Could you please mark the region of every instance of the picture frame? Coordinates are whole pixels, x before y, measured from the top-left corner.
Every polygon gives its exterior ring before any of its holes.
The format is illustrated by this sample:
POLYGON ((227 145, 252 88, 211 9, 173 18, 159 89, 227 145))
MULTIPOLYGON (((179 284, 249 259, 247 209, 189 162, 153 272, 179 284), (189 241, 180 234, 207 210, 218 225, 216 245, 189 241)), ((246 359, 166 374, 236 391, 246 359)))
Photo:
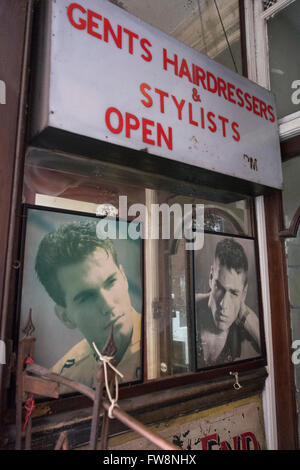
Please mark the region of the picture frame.
MULTIPOLYGON (((142 383, 144 374, 143 361, 144 301, 144 290, 143 241, 141 237, 134 239, 127 237, 130 224, 134 224, 137 232, 142 229, 141 224, 132 220, 121 220, 116 217, 99 217, 94 214, 25 204, 22 240, 21 266, 18 308, 19 339, 23 336, 30 310, 35 330, 35 362, 53 371, 91 387, 94 387, 94 376, 98 359, 92 344, 94 342, 101 353, 112 328, 117 351, 115 356, 117 367, 124 376, 120 385, 142 383), (116 239, 105 238, 107 234, 116 233, 116 239)), ((66 387, 60 387, 60 396, 72 392, 66 387)))
POLYGON ((196 371, 202 371, 225 367, 234 364, 251 362, 257 364, 264 360, 265 353, 259 280, 259 271, 257 267, 256 242, 254 238, 223 233, 205 231, 203 249, 193 252, 193 275, 195 343, 194 351, 196 371))

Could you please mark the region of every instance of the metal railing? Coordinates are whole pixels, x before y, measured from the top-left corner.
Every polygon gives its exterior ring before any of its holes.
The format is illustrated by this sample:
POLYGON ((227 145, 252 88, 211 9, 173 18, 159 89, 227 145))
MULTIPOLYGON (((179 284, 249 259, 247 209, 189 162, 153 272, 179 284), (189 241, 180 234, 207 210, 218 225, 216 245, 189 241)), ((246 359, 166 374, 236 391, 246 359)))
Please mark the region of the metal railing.
MULTIPOLYGON (((16 384, 16 440, 15 447, 17 450, 22 448, 22 438, 25 433, 25 449, 31 449, 32 421, 30 410, 30 401, 35 394, 48 397, 59 398, 58 388, 58 384, 66 386, 77 392, 89 398, 93 403, 93 407, 89 446, 90 450, 97 450, 100 420, 100 414, 103 414, 100 442, 98 448, 102 450, 107 449, 107 445, 109 433, 109 425, 110 415, 152 443, 160 449, 167 450, 182 450, 172 443, 168 442, 157 434, 148 429, 146 426, 122 410, 118 405, 113 407, 106 399, 105 394, 104 366, 102 361, 98 365, 96 376, 96 387, 93 389, 83 384, 67 378, 53 372, 33 362, 33 355, 35 339, 31 336, 26 336, 19 343, 16 384), (26 422, 26 430, 23 429, 23 419, 22 419, 24 403, 29 403, 26 407, 28 412, 26 422)), ((101 354, 105 356, 112 356, 116 352, 113 340, 112 332, 101 354)), ((67 433, 62 432, 54 449, 68 449, 68 440, 67 433)), ((113 372, 109 367, 108 374, 108 387, 112 386, 115 378, 113 372)))

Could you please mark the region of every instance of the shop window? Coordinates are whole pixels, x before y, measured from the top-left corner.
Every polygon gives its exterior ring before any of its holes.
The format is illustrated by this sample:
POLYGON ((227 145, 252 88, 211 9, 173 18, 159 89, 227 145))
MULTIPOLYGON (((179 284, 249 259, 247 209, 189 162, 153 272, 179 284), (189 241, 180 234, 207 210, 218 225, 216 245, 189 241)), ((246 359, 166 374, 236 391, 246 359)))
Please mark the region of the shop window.
POLYGON ((268 29, 269 51, 270 86, 276 96, 278 119, 295 113, 299 113, 300 107, 300 64, 296 47, 300 40, 300 4, 296 1, 282 9, 274 16, 269 18, 267 24, 268 29))
MULTIPOLYGON (((108 336, 109 327, 113 326, 118 351, 116 358, 125 375, 124 385, 146 386, 154 380, 181 377, 189 384, 199 372, 202 377, 220 376, 233 367, 255 367, 265 363, 255 238, 252 199, 237 200, 227 193, 222 194, 222 203, 213 190, 210 199, 201 197, 201 186, 197 195, 190 196, 191 186, 184 183, 149 175, 89 159, 30 148, 26 159, 24 191, 23 270, 20 282, 19 329, 21 337, 30 311, 36 330, 35 361, 43 366, 91 386, 93 375, 88 373, 94 360, 92 346, 95 341, 100 350, 108 336), (57 236, 49 235, 64 226, 88 222, 97 225, 106 214, 109 218, 110 229, 117 226, 116 239, 109 235, 117 253, 117 261, 110 258, 110 249, 101 244, 87 254, 84 250, 85 238, 94 241, 94 237, 84 227, 82 242, 74 232, 63 247, 51 243, 57 236), (224 331, 218 352, 211 355, 203 340, 208 327, 207 343, 211 345, 211 329, 224 331), (121 365, 129 344, 134 338, 135 363, 132 370, 121 365), (103 248, 111 264, 111 270, 104 279, 102 269, 103 259, 92 259, 95 251, 103 253, 103 248), (166 235, 164 215, 154 216, 153 207, 170 209, 170 233, 166 235), (145 233, 146 228, 160 236, 121 239, 120 233, 145 233), (204 239, 198 250, 187 249, 195 233, 204 239), (225 328, 227 313, 219 307, 225 298, 234 316, 225 328), (120 285, 113 296, 112 305, 99 290, 103 289, 108 293, 120 280, 120 285), (189 219, 190 228, 177 237, 178 223, 184 222, 189 219), (213 302, 217 305, 207 327, 200 317, 206 318, 213 302), (111 319, 105 323, 93 320, 102 312, 111 319), (120 198, 126 198, 127 214, 121 213, 120 198), (219 245, 228 245, 226 254, 215 254, 219 245), (126 311, 134 313, 134 324, 129 318, 124 322, 126 311), (149 217, 144 220, 138 217, 145 208, 149 217), (232 266, 225 261, 229 249, 232 266), (214 288, 217 294, 213 298, 208 295, 214 288), (204 218, 197 218, 197 207, 204 218), (181 215, 179 219, 175 218, 176 209, 181 215), (55 257, 55 270, 51 263, 55 257)), ((108 227, 103 225, 101 234, 96 227, 96 238, 105 238, 104 234, 108 227)))
POLYGON ((282 165, 283 171, 283 197, 284 219, 285 227, 288 229, 290 226, 299 206, 300 195, 299 190, 300 159, 300 156, 284 161, 282 165))
POLYGON ((285 224, 289 234, 285 241, 286 256, 287 264, 290 311, 292 331, 292 361, 294 365, 295 381, 296 395, 298 414, 298 431, 300 428, 300 417, 299 413, 300 401, 300 322, 299 318, 300 310, 300 233, 299 229, 300 217, 300 205, 299 207, 300 193, 297 175, 299 175, 300 167, 300 157, 298 156, 283 163, 283 174, 284 178, 283 197, 283 201, 285 224))
POLYGON ((239 0, 232 0, 224 2, 220 1, 202 0, 175 0, 160 2, 162 1, 145 0, 142 2, 134 2, 131 0, 124 0, 121 2, 117 0, 109 0, 113 3, 184 43, 229 68, 241 74, 242 74, 242 60, 240 18, 239 0))

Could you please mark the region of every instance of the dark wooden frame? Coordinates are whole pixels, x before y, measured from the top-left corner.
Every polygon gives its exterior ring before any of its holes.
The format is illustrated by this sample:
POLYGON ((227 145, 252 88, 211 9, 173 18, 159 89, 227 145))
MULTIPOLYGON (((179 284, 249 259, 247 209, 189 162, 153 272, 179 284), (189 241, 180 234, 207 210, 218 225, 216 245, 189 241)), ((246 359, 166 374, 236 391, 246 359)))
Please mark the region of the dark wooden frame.
POLYGON ((300 225, 300 206, 299 206, 294 215, 291 221, 290 226, 286 229, 280 231, 279 234, 280 238, 284 239, 287 238, 293 238, 297 237, 297 233, 300 225))
POLYGON ((245 15, 245 4, 244 0, 239 0, 240 25, 241 44, 242 64, 242 72, 243 76, 248 77, 248 70, 247 57, 246 36, 245 15))
MULTIPOLYGON (((260 279, 259 272, 259 260, 257 239, 253 237, 232 234, 217 232, 213 232, 205 231, 205 233, 212 235, 217 235, 226 237, 230 237, 238 240, 243 239, 252 240, 254 245, 255 267, 256 271, 257 287, 257 296, 258 294, 257 302, 259 311, 258 314, 260 330, 260 344, 261 354, 254 358, 245 359, 229 363, 235 370, 239 372, 239 368, 241 363, 245 363, 251 360, 252 368, 260 367, 263 361, 266 366, 267 363, 265 341, 264 329, 263 316, 263 311, 261 289, 260 279), (255 365, 255 361, 257 361, 257 366, 255 365)), ((194 285, 193 292, 193 310, 194 322, 196 323, 195 293, 196 291, 194 285)), ((224 365, 210 366, 204 369, 202 368, 196 368, 197 371, 204 370, 209 370, 215 368, 223 368, 225 364, 224 365)), ((193 275, 194 281, 195 283, 194 253, 192 255, 193 275)), ((196 336, 194 339, 196 344, 196 336)), ((195 363, 197 363, 196 358, 195 359, 195 363)))
POLYGON ((8 3, 3 1, 0 6, 1 29, 0 33, 1 75, 1 79, 5 81, 7 94, 6 103, 0 113, 0 128, 1 144, 0 155, 3 169, 0 173, 0 212, 1 216, 0 231, 1 252, 0 259, 0 298, 1 308, 0 313, 1 327, 0 338, 6 342, 6 365, 0 365, 0 447, 4 437, 3 427, 8 399, 8 389, 11 379, 11 368, 13 364, 14 356, 12 349, 12 323, 14 315, 10 313, 15 310, 15 298, 12 294, 15 290, 18 274, 18 263, 19 239, 15 235, 18 231, 21 219, 19 210, 22 194, 23 169, 26 127, 27 98, 31 41, 33 9, 33 0, 12 0, 8 3))
POLYGON ((264 200, 266 223, 266 227, 268 258, 270 298, 272 321, 272 336, 275 382, 275 389, 277 420, 278 446, 279 450, 293 450, 298 449, 298 435, 297 412, 295 391, 294 368, 291 359, 292 353, 291 346, 292 342, 291 331, 290 310, 289 305, 287 271, 285 249, 283 241, 280 236, 283 232, 283 219, 282 196, 280 191, 274 191, 271 195, 265 196, 264 200))
MULTIPOLYGON (((65 214, 90 218, 94 218, 95 220, 99 220, 104 217, 96 216, 95 214, 55 208, 51 207, 28 204, 23 204, 23 211, 21 231, 21 235, 20 264, 18 285, 17 298, 17 312, 15 320, 14 333, 14 343, 18 344, 21 314, 21 300, 22 292, 24 256, 25 256, 26 244, 27 216, 29 210, 34 210, 52 213, 65 214)), ((141 323, 141 379, 133 382, 127 382, 120 384, 120 388, 133 385, 143 382, 145 373, 144 366, 146 356, 145 355, 144 340, 145 318, 145 314, 144 310, 145 304, 144 281, 144 246, 143 239, 140 239, 140 252, 141 294, 141 316, 142 314, 141 323)), ((121 220, 124 222, 130 223, 134 221, 134 217, 128 217, 128 221, 121 220)), ((117 218, 113 219, 117 222, 122 219, 117 218)), ((140 221, 137 225, 141 225, 140 221)), ((23 315, 27 315, 25 311, 23 315)))
MULTIPOLYGON (((261 348, 262 352, 261 357, 244 360, 207 369, 197 370, 187 373, 172 376, 162 377, 142 383, 125 384, 121 386, 120 393, 120 399, 126 399, 132 397, 136 397, 155 392, 159 389, 161 391, 180 386, 190 385, 213 380, 218 381, 224 377, 229 376, 233 369, 240 374, 260 368, 267 364, 265 352, 265 347, 263 323, 263 315, 260 315, 261 348)), ((53 414, 68 410, 75 410, 81 408, 85 408, 89 406, 89 402, 84 396, 72 395, 62 397, 58 400, 53 400, 49 401, 41 400, 37 405, 37 409, 41 409, 41 414, 44 414, 42 409, 47 409, 47 413, 53 414)), ((186 291, 191 300, 187 305, 193 313, 193 303, 191 294, 190 294, 193 283, 193 264, 190 256, 187 256, 188 259, 187 264, 188 285, 186 291)), ((94 215, 73 211, 59 210, 55 208, 48 208, 41 206, 40 208, 44 210, 48 210, 56 212, 73 213, 77 215, 86 215, 90 217, 94 215)), ((261 293, 259 288, 260 284, 258 279, 259 308, 262 313, 261 293)), ((250 204, 250 211, 253 225, 254 217, 254 212, 253 204, 250 204)), ((236 235, 242 238, 254 238, 252 237, 236 235)), ((36 208, 39 206, 24 205, 30 207, 36 208)), ((252 226, 252 231, 256 232, 255 227, 252 226)), ((194 321, 194 316, 192 313, 192 324, 194 321)), ((147 338, 145 330, 144 331, 144 338, 147 338)), ((144 321, 144 330, 147 322, 144 321)), ((257 268, 257 273, 259 276, 259 271, 257 268)), ((144 351, 146 351, 145 344, 144 345, 144 351)), ((258 249, 256 245, 256 254, 258 249)), ((146 362, 144 358, 145 368, 146 362)), ((257 264, 259 259, 256 259, 257 264)))
MULTIPOLYGON (((300 224, 300 207, 296 210, 289 227, 284 227, 284 215, 281 191, 275 191, 271 194, 264 197, 265 212, 270 286, 270 296, 272 319, 272 333, 274 362, 276 406, 277 416, 278 448, 284 450, 292 450, 299 449, 299 434, 297 414, 296 389, 294 373, 294 366, 291 361, 292 353, 292 338, 288 284, 286 256, 285 249, 285 238, 296 237, 300 224)), ((300 135, 298 135, 281 143, 282 161, 286 161, 300 155, 300 135)))

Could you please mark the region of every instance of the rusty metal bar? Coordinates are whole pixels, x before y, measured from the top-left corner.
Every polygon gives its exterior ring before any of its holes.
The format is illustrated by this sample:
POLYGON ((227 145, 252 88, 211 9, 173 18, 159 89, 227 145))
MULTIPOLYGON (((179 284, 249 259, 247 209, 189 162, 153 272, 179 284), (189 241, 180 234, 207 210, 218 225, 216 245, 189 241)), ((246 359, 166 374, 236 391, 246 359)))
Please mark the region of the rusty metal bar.
POLYGON ((26 366, 26 371, 31 373, 42 377, 46 377, 63 385, 65 385, 75 390, 91 399, 93 402, 95 399, 95 391, 89 387, 80 383, 64 377, 36 364, 30 364, 26 366))
MULTIPOLYGON (((173 444, 166 441, 162 438, 151 431, 144 425, 123 411, 118 407, 114 407, 112 411, 112 415, 128 427, 147 439, 161 449, 166 450, 182 450, 173 444)), ((102 403, 103 407, 108 411, 110 407, 110 405, 105 399, 102 403)))
MULTIPOLYGON (((173 444, 166 441, 162 438, 151 431, 144 425, 123 411, 119 407, 115 407, 112 412, 113 416, 131 429, 147 439, 161 449, 166 450, 182 450, 173 444)), ((41 366, 34 364, 28 364, 26 370, 29 372, 37 375, 46 377, 59 383, 66 385, 83 394, 95 402, 96 394, 94 390, 84 385, 56 374, 41 366)), ((110 404, 106 401, 102 399, 102 405, 106 412, 110 409, 110 404)), ((108 423, 105 423, 104 430, 108 423)), ((107 439, 104 435, 104 441, 107 439)))
POLYGON ((109 425, 109 419, 107 410, 104 410, 104 414, 102 420, 101 437, 100 446, 100 450, 107 450, 108 435, 109 425))
POLYGON ((69 450, 68 440, 67 433, 68 432, 64 431, 60 434, 59 438, 57 442, 54 450, 69 450))
MULTIPOLYGON (((100 449, 103 450, 107 450, 107 446, 109 429, 109 424, 110 418, 109 418, 107 410, 103 409, 104 411, 102 422, 101 434, 100 449)), ((109 376, 109 384, 110 390, 113 385, 114 380, 115 376, 111 373, 111 369, 109 372, 108 370, 109 376)), ((103 407, 103 403, 102 402, 102 407, 103 407)))
POLYGON ((89 446, 90 450, 96 450, 97 444, 99 424, 99 416, 102 405, 103 394, 104 378, 104 373, 103 364, 101 363, 98 367, 96 381, 96 387, 94 404, 93 409, 92 421, 91 425, 90 442, 89 446))

